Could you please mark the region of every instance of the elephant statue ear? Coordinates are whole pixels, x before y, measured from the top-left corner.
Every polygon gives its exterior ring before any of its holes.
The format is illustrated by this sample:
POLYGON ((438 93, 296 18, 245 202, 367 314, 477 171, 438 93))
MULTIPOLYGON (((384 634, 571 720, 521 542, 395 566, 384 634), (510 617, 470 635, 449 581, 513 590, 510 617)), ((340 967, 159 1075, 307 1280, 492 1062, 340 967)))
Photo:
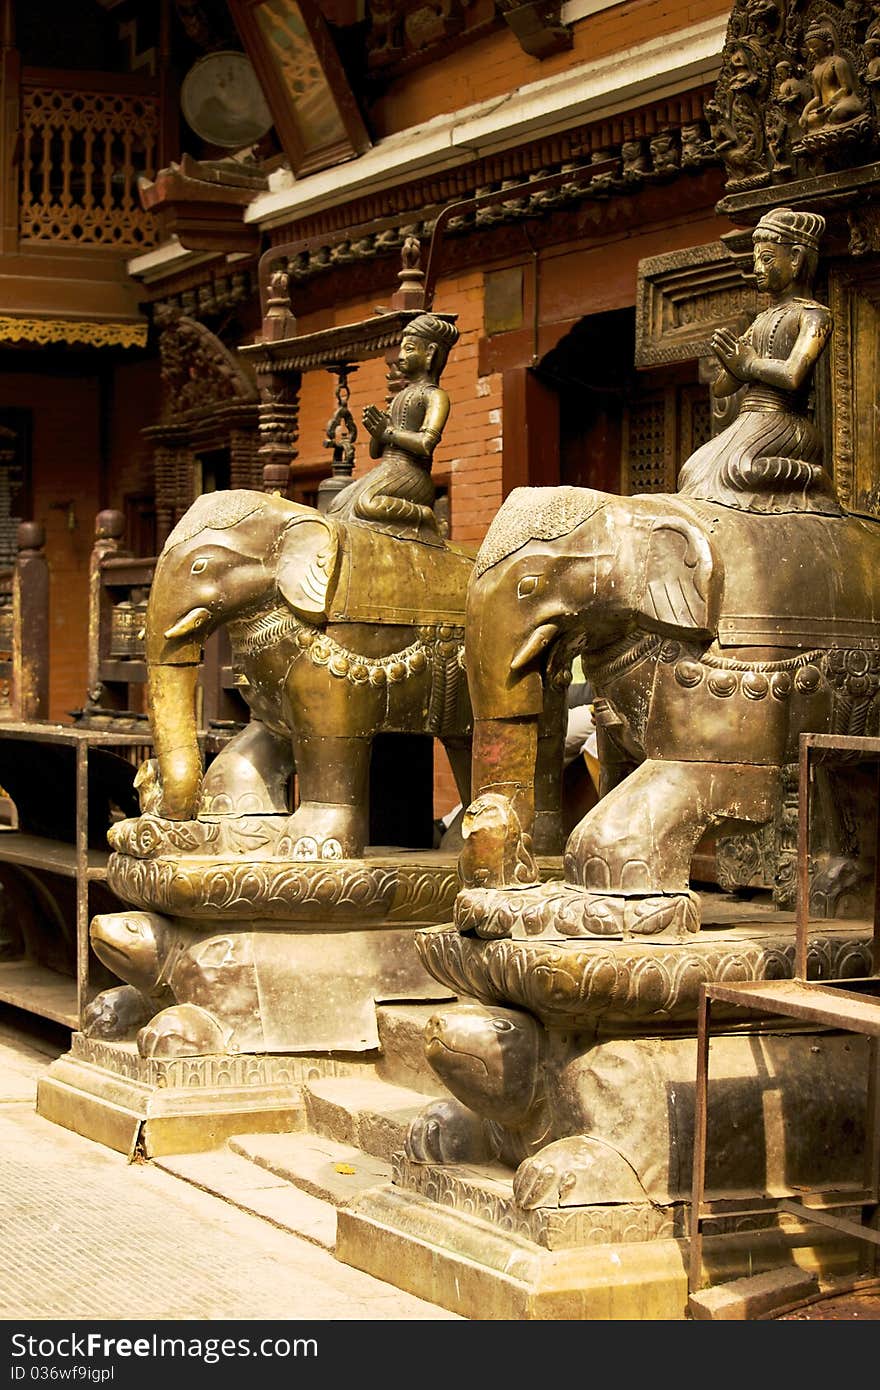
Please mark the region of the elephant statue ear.
POLYGON ((280 593, 295 613, 309 621, 323 620, 328 616, 330 595, 333 589, 339 558, 338 534, 334 525, 323 520, 316 512, 313 517, 297 518, 288 525, 283 533, 277 563, 277 584, 280 593))
POLYGON ((717 629, 723 582, 723 567, 705 532, 687 518, 672 516, 657 519, 652 528, 647 550, 644 595, 644 616, 659 630, 677 634, 683 632, 711 636, 717 629))

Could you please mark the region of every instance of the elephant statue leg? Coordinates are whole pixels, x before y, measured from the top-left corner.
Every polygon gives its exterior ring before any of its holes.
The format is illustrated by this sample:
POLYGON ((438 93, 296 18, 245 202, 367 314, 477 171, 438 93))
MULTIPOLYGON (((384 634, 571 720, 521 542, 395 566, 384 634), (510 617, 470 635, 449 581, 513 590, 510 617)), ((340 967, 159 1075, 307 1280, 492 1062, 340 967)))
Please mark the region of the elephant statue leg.
POLYGON ((202 780, 199 812, 212 815, 285 814, 288 810, 288 783, 294 767, 292 750, 289 737, 278 735, 259 719, 252 719, 243 729, 233 736, 212 761, 202 780))
POLYGON ((570 835, 564 855, 565 881, 585 889, 584 929, 600 935, 641 936, 699 930, 699 917, 689 889, 690 862, 697 844, 708 826, 726 821, 763 824, 773 816, 780 794, 780 768, 773 766, 670 761, 649 758, 595 806, 570 835))
POLYGON ((357 857, 369 836, 368 794, 371 740, 364 737, 307 735, 294 737, 295 758, 299 781, 300 803, 287 825, 292 844, 292 857, 299 859, 335 859, 357 857))

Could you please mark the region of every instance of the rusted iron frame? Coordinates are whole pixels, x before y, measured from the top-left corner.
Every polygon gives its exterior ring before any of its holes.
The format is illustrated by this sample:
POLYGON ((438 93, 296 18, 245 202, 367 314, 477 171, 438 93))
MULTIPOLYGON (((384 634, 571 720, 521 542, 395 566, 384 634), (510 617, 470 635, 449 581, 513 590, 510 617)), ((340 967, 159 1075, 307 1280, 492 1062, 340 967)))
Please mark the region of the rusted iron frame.
MULTIPOLYGON (((496 190, 444 205, 436 218, 430 239, 425 280, 423 306, 425 311, 432 309, 439 257, 440 241, 452 217, 580 181, 584 175, 594 176, 614 171, 620 164, 619 157, 575 167, 500 190, 496 190)), ((270 271, 280 261, 289 262, 302 252, 333 244, 334 235, 337 242, 353 241, 407 224, 407 212, 394 216, 370 221, 339 229, 335 234, 317 233, 268 248, 260 258, 258 269, 261 315, 266 316, 270 271)), ((424 220, 428 209, 420 215, 413 215, 410 219, 414 225, 424 220)), ((588 190, 589 180, 584 185, 584 192, 588 190)))
POLYGON ((880 803, 880 737, 806 733, 799 737, 799 802, 795 972, 792 980, 702 984, 697 1020, 697 1060, 694 1099, 694 1148, 690 1222, 688 1290, 692 1295, 701 1287, 703 1223, 730 1215, 762 1214, 771 1211, 789 1214, 861 1239, 871 1246, 869 1273, 876 1269, 876 1247, 880 1246, 880 1231, 876 1226, 880 1194, 880 990, 880 816, 878 812, 872 948, 872 977, 815 981, 807 980, 809 917, 809 821, 814 751, 829 762, 842 753, 861 755, 860 760, 878 763, 878 807, 880 803), (869 1062, 865 1115, 864 1181, 862 1188, 817 1191, 800 1197, 705 1201, 709 1052, 712 1000, 785 1017, 822 1027, 858 1033, 869 1037, 869 1062), (828 1208, 860 1206, 864 1210, 861 1224, 830 1214, 828 1208), (856 1016, 856 1009, 872 996, 877 996, 876 1017, 856 1016))

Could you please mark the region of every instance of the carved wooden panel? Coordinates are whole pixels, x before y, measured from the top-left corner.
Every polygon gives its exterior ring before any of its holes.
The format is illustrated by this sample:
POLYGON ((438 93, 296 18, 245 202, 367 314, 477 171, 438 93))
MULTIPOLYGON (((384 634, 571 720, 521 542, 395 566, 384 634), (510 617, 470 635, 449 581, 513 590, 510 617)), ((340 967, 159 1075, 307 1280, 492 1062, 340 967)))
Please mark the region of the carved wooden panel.
POLYGON ((730 16, 720 72, 713 99, 706 108, 715 145, 728 173, 727 193, 780 185, 817 175, 841 173, 870 159, 877 140, 880 84, 880 17, 875 0, 846 0, 846 4, 833 4, 826 0, 735 0, 730 16))
POLYGON ((624 413, 621 479, 621 492, 625 495, 672 492, 676 490, 678 472, 683 460, 710 438, 712 431, 712 410, 708 387, 701 383, 684 383, 645 390, 630 401, 624 413))
POLYGON ((722 326, 742 332, 754 316, 757 300, 755 289, 743 280, 741 267, 722 242, 717 241, 641 260, 638 267, 635 363, 637 367, 652 366, 707 356, 710 352, 709 342, 714 332, 722 326))
POLYGON ((880 516, 880 434, 877 427, 877 403, 880 396, 880 266, 875 256, 869 264, 852 263, 843 270, 832 272, 829 277, 829 298, 834 320, 834 331, 831 341, 831 393, 833 409, 833 450, 834 478, 841 500, 847 508, 880 516))

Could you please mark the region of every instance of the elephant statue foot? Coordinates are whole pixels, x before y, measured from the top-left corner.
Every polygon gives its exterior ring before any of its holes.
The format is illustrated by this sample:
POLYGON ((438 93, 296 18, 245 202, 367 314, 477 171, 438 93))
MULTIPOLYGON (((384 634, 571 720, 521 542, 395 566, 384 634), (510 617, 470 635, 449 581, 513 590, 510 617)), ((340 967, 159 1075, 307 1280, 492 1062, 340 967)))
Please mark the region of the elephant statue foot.
POLYGON ((85 1036, 106 1041, 117 1041, 129 1037, 152 1017, 156 1009, 156 1003, 133 985, 120 985, 103 990, 91 1000, 84 1011, 82 1031, 85 1036))
POLYGON ((539 938, 549 939, 586 938, 637 939, 650 936, 668 940, 685 940, 700 927, 699 897, 691 891, 649 894, 638 896, 592 892, 576 885, 555 881, 516 891, 511 889, 463 889, 457 896, 454 908, 454 922, 461 932, 471 932, 484 939, 506 938, 523 940, 539 938))
POLYGON ((622 1154, 605 1141, 585 1135, 576 1135, 554 1141, 520 1164, 513 1178, 513 1195, 518 1206, 524 1209, 580 1206, 606 1202, 608 1192, 614 1191, 616 1201, 642 1203, 646 1200, 646 1194, 636 1171, 622 1154))
POLYGON ((290 843, 290 857, 294 860, 339 860, 359 857, 367 837, 367 817, 363 809, 357 806, 315 802, 302 802, 286 823, 286 837, 290 843))
POLYGON ((683 939, 700 928, 699 898, 689 888, 691 857, 703 833, 714 822, 761 824, 771 819, 780 799, 780 767, 702 763, 652 758, 647 759, 601 799, 570 834, 563 857, 564 881, 537 883, 530 875, 534 861, 525 855, 530 841, 515 812, 513 797, 498 792, 480 793, 464 816, 464 835, 473 827, 460 856, 460 876, 464 886, 455 903, 454 920, 459 929, 484 937, 547 938, 590 937, 637 939, 645 936, 683 939))
POLYGON ((417 1163, 455 1164, 485 1162, 497 1157, 498 1151, 491 1138, 491 1129, 480 1117, 456 1100, 440 1099, 429 1104, 410 1122, 404 1146, 407 1157, 417 1163))
POLYGON ((225 1053, 231 1030, 224 1028, 208 1010, 194 1004, 189 1003, 171 1006, 159 1012, 137 1035, 137 1044, 140 1055, 146 1058, 176 1058, 225 1053))

